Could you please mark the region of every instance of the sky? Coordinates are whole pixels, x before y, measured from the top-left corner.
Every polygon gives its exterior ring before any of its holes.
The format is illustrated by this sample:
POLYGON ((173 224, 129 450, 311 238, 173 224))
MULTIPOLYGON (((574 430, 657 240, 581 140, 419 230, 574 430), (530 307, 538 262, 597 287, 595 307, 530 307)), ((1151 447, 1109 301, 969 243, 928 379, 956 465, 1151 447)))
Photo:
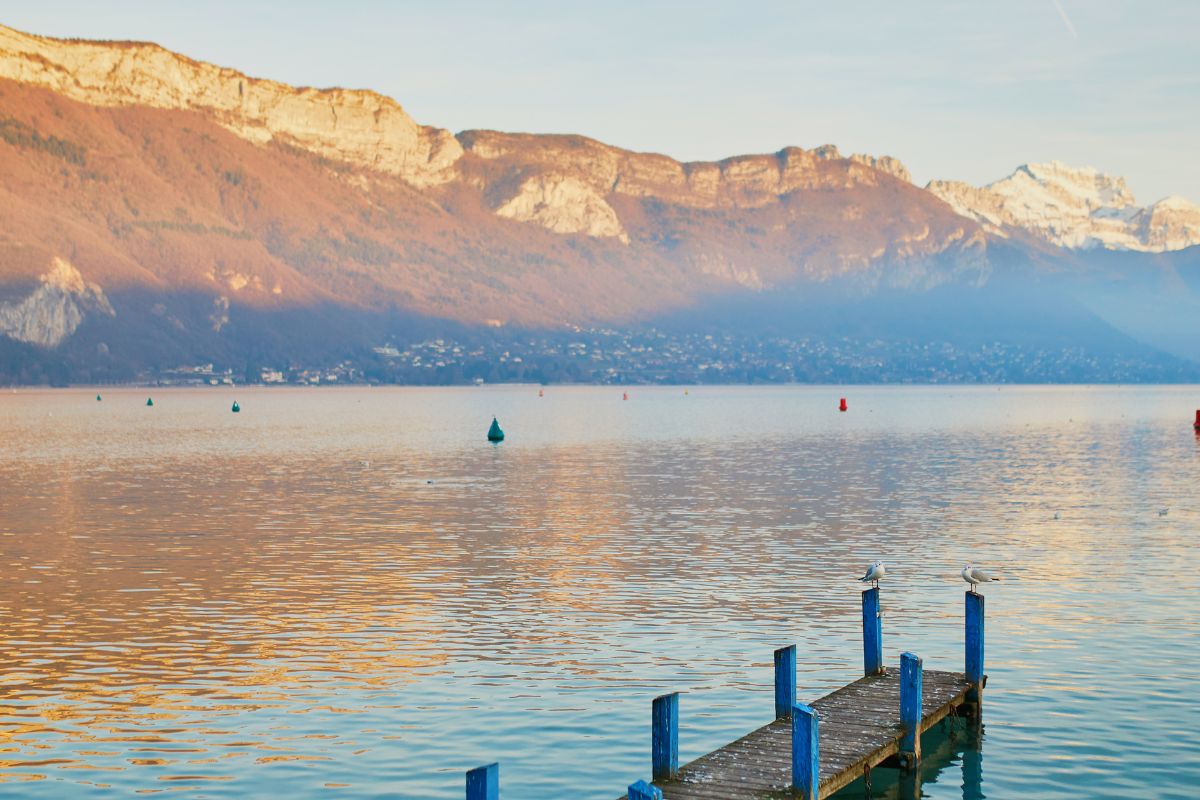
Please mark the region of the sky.
POLYGON ((937 177, 982 184, 1004 177, 1021 163, 1054 160, 1125 176, 1140 203, 1175 194, 1200 202, 1200 1, 1010 0, 1003 2, 822 2, 608 0, 604 2, 344 0, 337 2, 229 0, 143 2, 60 0, 0 6, 0 23, 50 36, 150 40, 194 58, 292 84, 373 89, 396 99, 419 122, 456 131, 474 128, 582 134, 622 147, 693 161, 833 143, 843 152, 896 156, 908 166, 919 185, 937 177))

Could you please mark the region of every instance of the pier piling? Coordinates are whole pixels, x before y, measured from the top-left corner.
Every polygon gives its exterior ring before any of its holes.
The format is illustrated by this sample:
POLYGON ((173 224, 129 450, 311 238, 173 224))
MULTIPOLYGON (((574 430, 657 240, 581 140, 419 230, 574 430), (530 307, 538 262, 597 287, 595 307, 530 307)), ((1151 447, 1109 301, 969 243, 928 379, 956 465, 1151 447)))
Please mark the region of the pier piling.
POLYGON ((875 675, 884 673, 882 649, 882 624, 880 608, 880 591, 878 586, 862 592, 863 635, 864 653, 864 675, 875 675))
POLYGON ((661 790, 647 783, 643 780, 640 780, 628 787, 628 800, 662 800, 663 796, 661 790))
POLYGON ((908 769, 918 769, 920 758, 923 686, 923 664, 921 658, 906 651, 901 658, 900 695, 900 722, 904 729, 900 745, 901 760, 908 769))
POLYGON ((678 692, 654 698, 652 706, 652 776, 655 781, 671 779, 678 771, 678 692))
POLYGON ((791 717, 792 749, 792 787, 802 800, 819 800, 819 722, 816 712, 811 706, 800 704, 793 705, 791 717))
POLYGON ((469 770, 466 775, 466 800, 499 800, 499 766, 497 762, 469 770))
POLYGON ((792 709, 796 702, 796 646, 792 645, 774 651, 775 687, 775 719, 783 719, 790 717, 792 709))
POLYGON ((985 684, 984 671, 984 640, 985 605, 983 596, 974 591, 967 591, 966 596, 965 637, 965 668, 966 680, 972 686, 969 698, 975 705, 976 716, 980 714, 982 707, 982 695, 985 684))

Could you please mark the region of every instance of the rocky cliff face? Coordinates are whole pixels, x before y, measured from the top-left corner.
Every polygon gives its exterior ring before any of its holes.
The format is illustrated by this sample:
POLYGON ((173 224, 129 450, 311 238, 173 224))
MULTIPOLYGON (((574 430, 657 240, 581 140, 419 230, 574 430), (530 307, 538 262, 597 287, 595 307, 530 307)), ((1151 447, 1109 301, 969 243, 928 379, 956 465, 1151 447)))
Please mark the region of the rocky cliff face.
POLYGON ((758 209, 776 202, 780 196, 803 190, 850 189, 856 186, 878 186, 893 179, 908 183, 912 180, 903 165, 894 158, 854 155, 844 159, 833 144, 809 151, 792 147, 770 155, 737 156, 718 162, 680 162, 662 155, 625 151, 584 137, 511 134, 489 131, 466 131, 457 136, 470 157, 459 166, 467 180, 491 195, 496 212, 512 219, 539 222, 554 231, 617 238, 628 243, 628 234, 606 197, 615 194, 700 209, 758 209))
POLYGON ((48 347, 57 346, 77 329, 89 313, 114 316, 114 311, 99 286, 85 281, 77 269, 64 259, 55 257, 47 273, 40 276, 39 285, 27 296, 16 302, 0 303, 0 333, 22 342, 48 347))
POLYGON ((147 43, 68 41, 30 35, 0 25, 0 77, 44 87, 72 100, 99 106, 131 106, 198 111, 239 136, 255 143, 280 142, 335 160, 399 176, 416 187, 430 187, 468 178, 489 193, 492 212, 509 219, 537 224, 554 232, 630 241, 624 226, 606 196, 614 192, 697 208, 759 208, 783 194, 806 189, 877 185, 881 174, 910 183, 908 172, 895 158, 854 155, 844 160, 832 145, 808 151, 790 147, 775 155, 734 157, 721 162, 684 164, 664 156, 626 152, 582 137, 528 136, 474 130, 455 137, 445 130, 416 124, 395 101, 369 91, 297 88, 196 61, 147 43), (508 169, 482 171, 459 165, 465 147, 478 159, 503 163, 508 169), (846 161, 840 173, 816 169, 826 161, 846 161))
POLYGON ((53 90, 73 100, 100 106, 139 106, 200 111, 240 137, 260 143, 276 140, 328 157, 395 174, 420 187, 450 180, 453 166, 462 151, 450 132, 416 124, 394 100, 369 91, 296 88, 272 81, 252 78, 233 70, 195 61, 147 43, 68 41, 30 35, 0 25, 0 77, 53 90))
POLYGON ((1174 251, 1200 243, 1200 206, 1181 197, 1170 196, 1138 211, 1130 220, 1138 242, 1143 245, 1142 249, 1152 252, 1174 251))
POLYGON ((1139 207, 1123 179, 1088 168, 1073 168, 1059 162, 1023 165, 1008 177, 978 189, 962 182, 934 181, 925 188, 948 203, 956 212, 985 224, 990 231, 1003 236, 1020 229, 1053 244, 1073 249, 1100 248, 1154 252, 1177 250, 1200 243, 1200 206, 1173 196, 1145 208, 1139 207))
POLYGON ((120 309, 129 291, 186 293, 197 305, 197 314, 175 314, 179 326, 226 332, 241 305, 277 309, 323 304, 406 311, 474 323, 552 325, 633 320, 729 291, 763 291, 807 281, 853 279, 864 285, 928 286, 951 280, 979 280, 987 274, 987 241, 980 228, 911 183, 904 166, 890 157, 844 156, 832 146, 685 164, 662 155, 624 151, 587 138, 469 131, 454 135, 415 123, 395 102, 367 91, 297 89, 188 59, 149 44, 53 40, 0 28, 0 208, 10 224, 0 231, 0 284, 33 286, 52 258, 65 253, 88 281, 103 285, 120 309))

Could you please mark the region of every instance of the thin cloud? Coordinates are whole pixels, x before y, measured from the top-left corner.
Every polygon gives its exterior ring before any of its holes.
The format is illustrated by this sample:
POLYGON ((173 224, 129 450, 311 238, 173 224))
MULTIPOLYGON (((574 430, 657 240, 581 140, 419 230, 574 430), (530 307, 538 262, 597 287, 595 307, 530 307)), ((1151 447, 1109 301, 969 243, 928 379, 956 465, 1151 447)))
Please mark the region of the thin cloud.
POLYGON ((1075 27, 1061 4, 1059 0, 1052 0, 1054 6, 1057 10, 1063 22, 1073 39, 1077 39, 1078 37, 1075 27))

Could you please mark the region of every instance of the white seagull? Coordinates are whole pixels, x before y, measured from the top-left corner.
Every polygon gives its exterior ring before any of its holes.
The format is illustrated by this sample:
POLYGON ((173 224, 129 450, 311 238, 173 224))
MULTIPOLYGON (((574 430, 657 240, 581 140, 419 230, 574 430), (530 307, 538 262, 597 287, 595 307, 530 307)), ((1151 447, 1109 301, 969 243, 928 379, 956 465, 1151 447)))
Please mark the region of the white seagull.
POLYGON ((968 582, 971 586, 971 591, 975 592, 978 584, 999 580, 999 578, 991 575, 984 571, 968 563, 960 573, 964 581, 968 582))
POLYGON ((874 587, 878 587, 881 580, 885 575, 886 569, 882 562, 876 560, 867 570, 865 574, 859 581, 865 583, 871 583, 874 587))

